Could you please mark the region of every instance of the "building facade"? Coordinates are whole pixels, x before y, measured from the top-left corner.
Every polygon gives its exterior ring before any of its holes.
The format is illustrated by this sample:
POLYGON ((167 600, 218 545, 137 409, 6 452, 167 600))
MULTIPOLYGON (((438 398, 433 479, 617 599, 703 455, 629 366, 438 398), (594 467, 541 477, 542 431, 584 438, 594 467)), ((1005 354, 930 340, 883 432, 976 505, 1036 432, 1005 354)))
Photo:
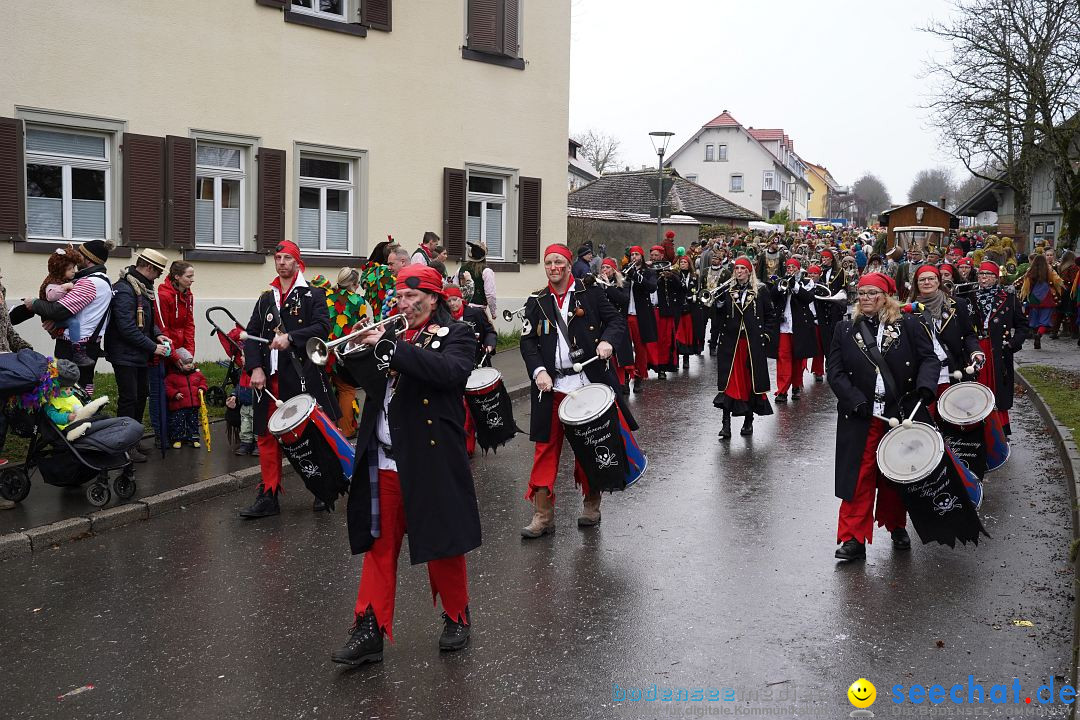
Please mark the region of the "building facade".
POLYGON ((808 210, 809 217, 818 218, 826 218, 833 217, 832 212, 835 204, 834 200, 840 187, 829 171, 823 166, 806 162, 807 172, 806 178, 811 187, 811 198, 808 210))
POLYGON ((782 130, 758 130, 744 127, 726 111, 707 123, 670 156, 666 164, 676 170, 681 176, 698 184, 736 204, 752 210, 767 219, 774 213, 787 209, 791 220, 806 219, 812 189, 806 178, 806 166, 795 153, 792 141, 782 130))
POLYGON ((977 223, 989 223, 996 219, 997 230, 1000 235, 1013 237, 1019 250, 1029 250, 1039 244, 1044 244, 1059 247, 1059 238, 1062 232, 1064 214, 1055 190, 1050 164, 1041 164, 1032 175, 1030 198, 1031 209, 1027 228, 1017 228, 1015 195, 1013 189, 998 182, 987 182, 972 196, 963 200, 956 211, 958 215, 975 218, 977 223))
MULTIPOLYGON (((33 0, 17 0, 8 8, 0 80, 0 259, 10 299, 36 294, 49 252, 64 244, 102 237, 119 245, 108 267, 114 277, 140 246, 195 263, 198 306, 224 305, 246 320, 253 300, 275 274, 270 256, 280 239, 295 239, 305 255, 309 276, 360 264, 374 245, 390 236, 412 251, 426 230, 439 232, 452 259, 464 255, 466 240, 486 240, 501 298, 512 304, 543 282, 539 254, 544 243, 566 240, 565 149, 568 120, 570 2, 530 3, 457 0, 422 5, 386 0, 190 0, 181 4, 117 0, 102 4, 75 3, 60 14, 33 0)), ((198 308, 199 355, 204 358, 221 352, 210 342, 198 308)))

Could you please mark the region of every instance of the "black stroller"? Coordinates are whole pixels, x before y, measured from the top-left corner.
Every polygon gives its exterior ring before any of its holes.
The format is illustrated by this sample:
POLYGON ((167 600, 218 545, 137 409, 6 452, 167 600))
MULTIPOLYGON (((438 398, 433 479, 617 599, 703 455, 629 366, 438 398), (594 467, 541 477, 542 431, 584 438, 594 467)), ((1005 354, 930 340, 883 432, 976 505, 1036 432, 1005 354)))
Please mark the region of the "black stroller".
POLYGON ((236 388, 239 384, 243 359, 243 349, 240 333, 245 329, 229 310, 220 306, 212 306, 205 311, 206 320, 213 326, 211 336, 216 335, 229 358, 229 361, 217 361, 218 364, 226 369, 225 376, 220 386, 209 387, 206 394, 207 401, 212 405, 223 408, 232 388, 236 388), (210 314, 215 311, 220 311, 227 315, 232 322, 234 327, 228 331, 221 328, 213 319, 210 314))
MULTIPOLYGON (((142 424, 128 418, 109 418, 96 415, 87 421, 91 427, 75 441, 68 441, 66 435, 74 424, 61 431, 48 416, 43 406, 29 410, 17 404, 5 404, 3 412, 8 421, 9 431, 30 441, 24 466, 0 471, 0 497, 19 503, 29 495, 33 473, 39 469, 45 483, 60 487, 77 487, 91 482, 86 491, 87 500, 97 508, 109 503, 113 491, 120 499, 129 499, 137 492, 133 464, 126 453, 140 441, 143 431, 142 424), (111 479, 110 472, 118 470, 116 477, 111 479)), ((0 356, 0 393, 7 395, 33 391, 42 381, 37 380, 27 388, 13 391, 11 382, 18 373, 29 376, 38 371, 38 378, 48 374, 48 359, 28 349, 13 355, 0 356)), ((79 387, 76 392, 84 403, 89 400, 79 387)))

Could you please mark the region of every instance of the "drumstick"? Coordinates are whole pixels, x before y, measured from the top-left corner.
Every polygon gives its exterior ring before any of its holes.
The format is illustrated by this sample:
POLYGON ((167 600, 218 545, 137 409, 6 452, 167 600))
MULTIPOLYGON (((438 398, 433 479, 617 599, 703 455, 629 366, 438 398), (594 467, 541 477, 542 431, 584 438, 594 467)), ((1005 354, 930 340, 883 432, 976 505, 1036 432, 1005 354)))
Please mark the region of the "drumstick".
POLYGON ((911 426, 915 415, 922 406, 922 400, 920 399, 917 403, 913 409, 911 413, 902 423, 906 426, 911 426))
POLYGON ((262 392, 265 392, 270 398, 274 400, 276 406, 281 407, 284 403, 280 400, 275 397, 268 389, 264 388, 262 392))
POLYGON ((239 336, 242 341, 251 340, 259 342, 266 344, 270 344, 271 341, 267 339, 261 337, 250 335, 246 331, 242 331, 239 336))
POLYGON ((901 422, 896 418, 891 418, 885 417, 881 415, 874 414, 873 417, 882 421, 889 425, 892 429, 898 426, 901 422))
POLYGON ((478 364, 475 366, 478 368, 483 367, 484 364, 489 356, 490 353, 485 352, 482 358, 478 364))
POLYGON ((582 372, 583 368, 596 360, 600 359, 599 355, 594 355, 593 357, 583 363, 579 363, 577 362, 573 363, 572 368, 575 373, 579 373, 582 372))

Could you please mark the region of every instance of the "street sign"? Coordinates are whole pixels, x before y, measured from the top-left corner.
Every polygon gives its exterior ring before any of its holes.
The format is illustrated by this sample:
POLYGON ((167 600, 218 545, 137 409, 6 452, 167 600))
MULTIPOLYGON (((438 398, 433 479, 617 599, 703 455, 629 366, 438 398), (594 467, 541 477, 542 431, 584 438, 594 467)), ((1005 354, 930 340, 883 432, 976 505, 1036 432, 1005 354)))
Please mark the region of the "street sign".
MULTIPOLYGON (((674 179, 670 177, 665 177, 663 180, 663 197, 666 199, 674 183, 674 179)), ((657 177, 651 177, 646 179, 651 193, 651 197, 655 198, 657 194, 657 177)))
MULTIPOLYGON (((662 213, 661 217, 668 217, 672 214, 673 206, 669 205, 665 205, 661 207, 662 213)), ((650 208, 649 213, 650 218, 657 218, 657 209, 655 206, 650 208)))

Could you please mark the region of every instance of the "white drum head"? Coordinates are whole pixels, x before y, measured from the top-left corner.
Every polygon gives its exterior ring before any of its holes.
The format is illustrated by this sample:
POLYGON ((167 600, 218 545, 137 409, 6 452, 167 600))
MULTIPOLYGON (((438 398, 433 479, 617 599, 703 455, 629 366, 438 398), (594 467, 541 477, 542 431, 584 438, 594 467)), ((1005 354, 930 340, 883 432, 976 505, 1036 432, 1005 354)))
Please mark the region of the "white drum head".
POLYGON ((597 418, 609 409, 615 401, 615 395, 613 390, 605 384, 599 383, 592 383, 568 394, 560 404, 558 413, 560 421, 568 425, 580 425, 585 424, 597 418))
POLYGON ((469 376, 466 385, 466 392, 477 392, 492 387, 500 382, 502 378, 501 372, 497 369, 493 367, 481 367, 472 371, 469 376))
POLYGON ((942 420, 953 425, 969 425, 978 423, 988 417, 995 407, 995 397, 993 391, 987 386, 977 382, 963 382, 952 385, 942 393, 937 402, 937 411, 942 420))
POLYGON ((273 435, 280 435, 290 431, 298 426, 311 415, 316 405, 314 397, 307 394, 300 394, 284 402, 282 406, 277 408, 268 420, 267 428, 273 435))
POLYGON ((927 477, 940 465, 944 452, 944 442, 940 433, 931 425, 915 421, 910 427, 899 426, 886 433, 879 444, 876 455, 877 464, 883 475, 897 483, 904 484, 914 483, 927 477))

